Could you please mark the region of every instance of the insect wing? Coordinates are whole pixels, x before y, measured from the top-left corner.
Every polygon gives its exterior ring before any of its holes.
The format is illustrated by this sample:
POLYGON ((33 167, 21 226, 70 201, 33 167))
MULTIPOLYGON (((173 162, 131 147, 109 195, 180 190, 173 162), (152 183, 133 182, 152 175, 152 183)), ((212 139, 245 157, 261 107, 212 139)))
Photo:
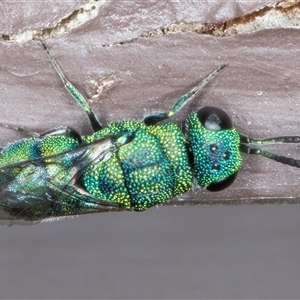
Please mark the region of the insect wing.
POLYGON ((46 219, 58 218, 75 215, 116 210, 121 210, 118 204, 99 199, 88 193, 78 183, 82 175, 90 164, 100 164, 108 160, 117 149, 113 142, 113 138, 108 137, 89 144, 81 145, 74 149, 61 153, 50 156, 25 161, 0 168, 0 224, 12 225, 13 224, 34 224, 46 219))

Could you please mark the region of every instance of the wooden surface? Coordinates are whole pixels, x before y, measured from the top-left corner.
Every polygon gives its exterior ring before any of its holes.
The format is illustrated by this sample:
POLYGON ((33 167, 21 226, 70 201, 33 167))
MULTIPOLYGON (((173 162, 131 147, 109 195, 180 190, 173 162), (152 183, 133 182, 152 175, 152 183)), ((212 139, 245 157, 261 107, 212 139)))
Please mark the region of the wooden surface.
MULTIPOLYGON (((207 105, 220 107, 228 113, 238 130, 252 137, 264 138, 279 135, 299 135, 300 95, 300 67, 299 58, 300 38, 297 22, 299 18, 297 3, 284 2, 266 1, 263 6, 262 1, 217 3, 179 2, 160 2, 150 5, 143 1, 100 1, 98 14, 88 6, 80 10, 80 4, 87 4, 84 0, 67 5, 55 1, 55 6, 34 2, 34 8, 30 9, 31 4, 23 3, 18 7, 8 2, 2 4, 6 19, 1 20, 2 40, 0 44, 0 86, 1 92, 0 121, 25 127, 31 130, 42 132, 57 126, 71 126, 83 134, 91 133, 87 119, 82 111, 73 103, 47 59, 39 42, 31 39, 43 37, 69 79, 85 93, 91 96, 94 92, 90 85, 90 80, 97 80, 106 75, 113 75, 117 78, 114 84, 102 93, 92 106, 103 123, 133 118, 140 119, 148 112, 168 110, 174 102, 198 80, 226 61, 231 66, 201 91, 197 99, 171 120, 181 125, 189 113, 207 105), (91 18, 81 26, 78 21, 91 18), (279 19, 277 12, 283 14, 279 19), (270 27, 274 29, 261 30, 270 27)), ((212 193, 196 188, 191 192, 172 200, 169 204, 202 204, 287 203, 299 202, 299 189, 300 170, 282 165, 261 157, 244 155, 243 165, 234 184, 230 188, 218 193, 212 193)), ((299 150, 300 144, 270 148, 276 152, 300 158, 299 150)), ((21 136, 8 130, 1 129, 1 145, 13 141, 21 136)))
MULTIPOLYGON (((23 126, 35 131, 42 132, 59 125, 72 126, 82 134, 92 133, 87 118, 64 90, 38 42, 32 41, 33 37, 43 37, 69 79, 90 96, 89 80, 113 73, 117 78, 115 84, 105 91, 91 106, 103 122, 107 122, 134 118, 140 119, 148 112, 166 110, 197 81, 221 63, 229 62, 230 66, 203 90, 201 94, 173 120, 180 124, 190 112, 206 105, 217 106, 227 111, 239 131, 257 137, 264 137, 287 134, 294 135, 299 134, 300 71, 299 54, 300 45, 298 1, 210 1, 73 1, 0 1, 0 92, 0 121, 23 126)), ((169 207, 153 208, 141 213, 120 213, 88 215, 68 220, 30 226, 0 227, 0 299, 299 299, 300 205, 239 206, 169 207)), ((234 185, 221 193, 209 193, 198 188, 190 193, 172 200, 169 204, 266 203, 299 202, 299 170, 271 162, 265 158, 244 156, 243 166, 234 185)), ((13 131, 0 129, 0 146, 22 137, 13 131)), ((288 154, 300 158, 299 146, 291 145, 287 148, 275 147, 274 151, 288 154)))

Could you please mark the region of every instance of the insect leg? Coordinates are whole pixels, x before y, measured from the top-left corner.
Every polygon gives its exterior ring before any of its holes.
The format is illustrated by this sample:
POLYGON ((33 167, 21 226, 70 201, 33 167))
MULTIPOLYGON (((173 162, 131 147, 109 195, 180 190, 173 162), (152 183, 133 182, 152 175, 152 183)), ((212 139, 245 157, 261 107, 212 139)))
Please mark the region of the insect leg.
POLYGON ((228 64, 223 64, 216 69, 212 72, 200 82, 191 90, 180 98, 177 101, 169 112, 164 112, 153 114, 147 115, 143 120, 143 122, 147 125, 155 124, 172 116, 178 112, 185 105, 194 98, 197 93, 208 83, 221 72, 224 68, 228 66, 228 64))
POLYGON ((249 137, 242 134, 240 134, 241 142, 240 147, 241 151, 246 153, 249 154, 258 154, 276 161, 281 163, 300 168, 300 160, 299 160, 281 155, 276 154, 259 148, 256 148, 252 145, 262 145, 275 144, 296 143, 300 143, 300 136, 283 136, 265 139, 254 139, 249 137))
POLYGON ((80 135, 77 131, 70 127, 66 127, 60 126, 62 127, 57 127, 52 130, 45 132, 44 133, 40 135, 40 137, 57 136, 62 136, 69 137, 74 139, 80 143, 82 142, 82 139, 80 135))
POLYGON ((76 140, 77 140, 80 144, 82 140, 80 134, 72 128, 70 127, 58 127, 44 133, 40 134, 39 133, 27 130, 21 127, 5 123, 0 123, 0 127, 13 130, 18 131, 30 137, 37 138, 41 138, 47 136, 51 136, 55 135, 64 136, 70 137, 76 140))
POLYGON ((5 123, 0 123, 0 127, 13 130, 16 131, 18 131, 28 136, 33 137, 37 137, 37 138, 41 136, 39 133, 27 130, 21 127, 5 123))
POLYGON ((42 41, 42 44, 47 55, 49 59, 57 73, 60 77, 66 89, 81 107, 86 113, 87 114, 90 121, 92 127, 94 131, 97 131, 103 128, 100 122, 82 94, 68 81, 58 64, 54 58, 50 53, 45 44, 42 41))

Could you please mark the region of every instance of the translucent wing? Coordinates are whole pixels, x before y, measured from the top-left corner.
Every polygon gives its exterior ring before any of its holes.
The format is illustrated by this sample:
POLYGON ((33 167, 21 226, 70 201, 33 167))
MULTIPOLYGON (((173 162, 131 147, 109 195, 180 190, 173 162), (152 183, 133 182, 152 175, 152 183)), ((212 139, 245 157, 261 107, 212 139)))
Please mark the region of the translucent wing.
POLYGON ((113 137, 109 137, 92 143, 79 146, 69 151, 50 156, 34 159, 13 164, 0 168, 0 224, 12 225, 13 224, 34 224, 46 219, 60 218, 74 215, 101 212, 120 210, 124 209, 115 203, 99 199, 88 193, 81 187, 80 182, 81 176, 90 164, 101 164, 108 160, 111 156, 118 148, 115 146, 113 137))

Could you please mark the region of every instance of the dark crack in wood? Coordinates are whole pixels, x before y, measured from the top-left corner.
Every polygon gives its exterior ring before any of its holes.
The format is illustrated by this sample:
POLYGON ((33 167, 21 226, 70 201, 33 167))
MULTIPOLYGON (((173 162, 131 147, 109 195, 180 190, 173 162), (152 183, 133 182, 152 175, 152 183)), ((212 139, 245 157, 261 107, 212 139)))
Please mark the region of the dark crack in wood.
POLYGON ((248 33, 265 29, 290 27, 294 28, 300 26, 300 3, 297 1, 280 1, 273 7, 266 6, 260 9, 243 16, 240 16, 222 23, 203 23, 199 22, 185 23, 175 23, 167 27, 148 31, 141 34, 141 37, 148 38, 165 35, 170 33, 183 32, 191 32, 199 34, 205 34, 220 37, 226 37, 244 33, 248 33), (284 19, 285 23, 280 25, 278 20, 283 20, 284 19))
MULTIPOLYGON (((272 28, 300 28, 300 5, 299 1, 284 0, 286 1, 280 1, 273 6, 265 6, 257 10, 243 16, 239 16, 227 21, 220 23, 209 23, 193 22, 187 23, 183 22, 171 24, 170 26, 155 29, 143 32, 138 36, 128 40, 120 41, 110 44, 103 44, 102 47, 109 47, 117 45, 123 45, 135 42, 140 38, 154 38, 158 36, 162 36, 167 34, 180 32, 183 33, 190 32, 198 34, 202 34, 211 35, 217 37, 226 37, 233 36, 237 34, 249 33, 272 28)), ((90 19, 94 18, 92 11, 99 11, 99 8, 107 1, 91 0, 88 6, 83 6, 61 19, 55 26, 36 30, 29 30, 17 35, 0 35, 0 39, 4 41, 15 41, 21 43, 30 40, 44 40, 50 38, 54 38, 67 33, 85 23, 78 21, 78 16, 83 13, 90 14, 90 19)))

